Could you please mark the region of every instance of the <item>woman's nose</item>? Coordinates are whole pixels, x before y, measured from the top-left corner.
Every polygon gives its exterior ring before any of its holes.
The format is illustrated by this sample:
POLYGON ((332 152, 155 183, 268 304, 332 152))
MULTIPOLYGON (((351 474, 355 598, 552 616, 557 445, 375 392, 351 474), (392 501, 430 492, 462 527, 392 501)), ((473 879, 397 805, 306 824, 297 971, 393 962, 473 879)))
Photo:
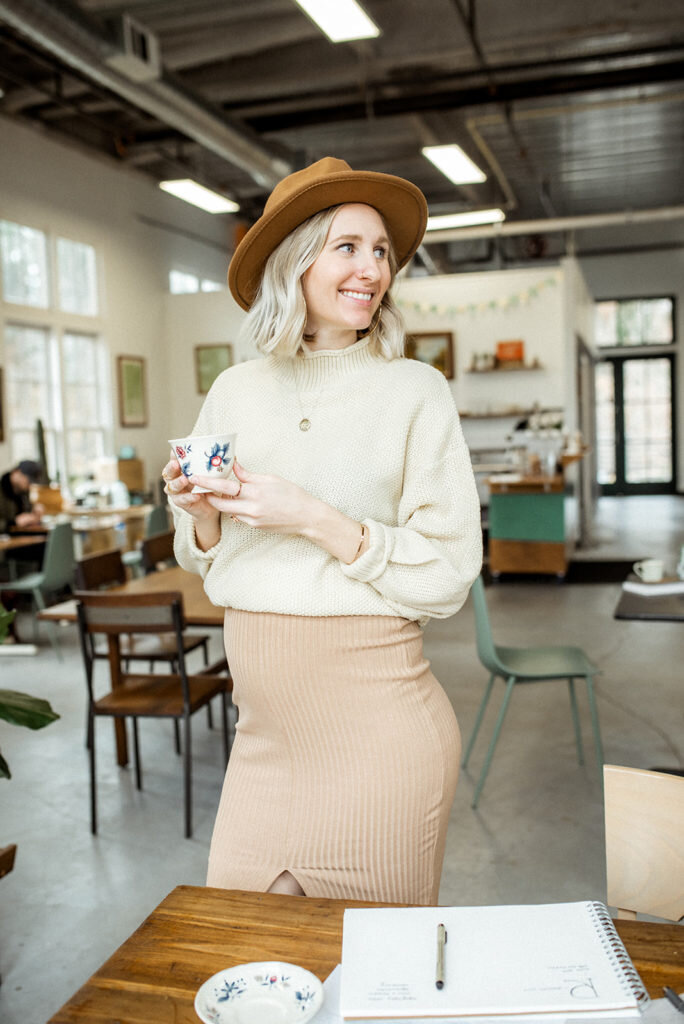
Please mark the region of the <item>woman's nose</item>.
POLYGON ((357 270, 357 275, 364 280, 368 280, 375 281, 379 279, 380 273, 376 257, 373 255, 362 260, 360 265, 357 270))

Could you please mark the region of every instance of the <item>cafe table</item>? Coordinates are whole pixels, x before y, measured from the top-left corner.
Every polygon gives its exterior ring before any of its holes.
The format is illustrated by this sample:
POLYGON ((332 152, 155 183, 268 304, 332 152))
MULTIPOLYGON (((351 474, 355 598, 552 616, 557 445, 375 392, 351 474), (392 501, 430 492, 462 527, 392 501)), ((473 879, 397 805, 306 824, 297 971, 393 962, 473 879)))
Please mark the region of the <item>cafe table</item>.
MULTIPOLYGON (((656 593, 644 595, 627 589, 622 589, 619 600, 614 612, 614 618, 628 620, 684 622, 684 587, 680 593, 656 593)), ((627 577, 629 582, 637 584, 641 582, 636 575, 631 574, 627 577)))
MULTIPOLYGON (((246 962, 276 960, 298 964, 324 980, 341 959, 343 913, 346 907, 367 907, 380 905, 354 901, 310 898, 179 885, 47 1023, 54 1024, 199 1024, 193 1006, 196 991, 205 980, 223 969, 246 962)), ((637 921, 618 921, 615 925, 651 997, 661 997, 663 985, 684 991, 684 927, 637 921)), ((483 980, 488 974, 483 963, 483 980)))

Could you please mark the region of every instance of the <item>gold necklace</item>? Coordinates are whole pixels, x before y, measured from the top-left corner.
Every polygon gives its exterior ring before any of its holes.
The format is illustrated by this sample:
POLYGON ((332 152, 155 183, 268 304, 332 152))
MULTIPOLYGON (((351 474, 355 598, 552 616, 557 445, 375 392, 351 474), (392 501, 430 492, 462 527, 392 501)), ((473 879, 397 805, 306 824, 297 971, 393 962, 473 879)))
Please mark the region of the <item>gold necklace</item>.
POLYGON ((295 380, 295 390, 301 416, 299 423, 299 429, 304 432, 310 431, 311 423, 310 417, 317 407, 320 401, 322 396, 326 390, 325 386, 321 388, 316 397, 316 399, 308 415, 304 411, 300 397, 300 393, 295 380))

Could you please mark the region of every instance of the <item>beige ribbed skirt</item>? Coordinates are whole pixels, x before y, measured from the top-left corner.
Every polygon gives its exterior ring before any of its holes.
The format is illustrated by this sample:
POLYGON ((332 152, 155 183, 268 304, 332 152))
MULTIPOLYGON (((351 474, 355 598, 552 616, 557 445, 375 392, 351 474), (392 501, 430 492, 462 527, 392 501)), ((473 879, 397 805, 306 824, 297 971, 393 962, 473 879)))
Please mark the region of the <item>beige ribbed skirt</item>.
POLYGON ((450 703, 423 656, 421 627, 403 618, 366 616, 310 617, 228 610, 224 637, 240 716, 212 837, 207 885, 265 892, 282 871, 289 871, 308 896, 436 904, 448 819, 457 781, 461 742, 457 722, 450 703))

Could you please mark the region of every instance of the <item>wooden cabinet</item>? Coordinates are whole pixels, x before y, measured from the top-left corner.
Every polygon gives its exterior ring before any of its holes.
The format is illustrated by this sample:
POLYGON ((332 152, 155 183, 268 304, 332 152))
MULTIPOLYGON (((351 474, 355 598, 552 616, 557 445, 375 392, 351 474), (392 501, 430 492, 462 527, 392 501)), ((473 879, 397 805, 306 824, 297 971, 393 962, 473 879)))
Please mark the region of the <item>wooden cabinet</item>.
POLYGON ((495 576, 504 573, 546 573, 564 577, 568 565, 565 520, 565 485, 563 476, 559 474, 553 477, 511 476, 507 481, 498 476, 488 481, 490 491, 489 512, 489 570, 495 576))

